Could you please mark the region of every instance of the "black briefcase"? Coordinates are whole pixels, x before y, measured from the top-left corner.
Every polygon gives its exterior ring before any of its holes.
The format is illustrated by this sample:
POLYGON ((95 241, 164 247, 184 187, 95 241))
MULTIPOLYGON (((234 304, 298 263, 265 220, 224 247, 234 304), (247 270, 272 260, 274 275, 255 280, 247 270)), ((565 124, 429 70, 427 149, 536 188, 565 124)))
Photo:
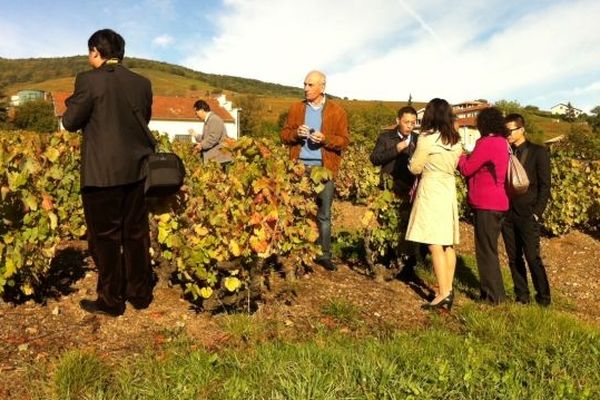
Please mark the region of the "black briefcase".
POLYGON ((146 197, 162 197, 172 195, 178 192, 183 184, 185 175, 185 168, 181 159, 175 153, 154 153, 147 157, 145 166, 146 170, 145 193, 146 197))

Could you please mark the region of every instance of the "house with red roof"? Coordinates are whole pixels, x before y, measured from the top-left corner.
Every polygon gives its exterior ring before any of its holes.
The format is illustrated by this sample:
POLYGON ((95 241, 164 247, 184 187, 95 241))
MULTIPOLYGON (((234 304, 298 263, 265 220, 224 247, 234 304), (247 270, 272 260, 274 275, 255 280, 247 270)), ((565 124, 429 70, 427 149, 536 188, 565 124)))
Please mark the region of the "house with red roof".
MULTIPOLYGON (((198 120, 192 106, 198 98, 191 97, 163 96, 153 95, 152 116, 149 125, 150 130, 167 134, 173 140, 182 140, 191 141, 190 129, 200 134, 203 130, 204 122, 198 120)), ((211 97, 203 99, 210 105, 211 111, 223 119, 229 138, 239 139, 239 123, 240 109, 233 108, 232 103, 226 99, 225 94, 215 98, 211 97)), ((64 130, 62 123, 62 116, 66 110, 65 101, 71 94, 67 92, 51 92, 51 97, 54 107, 55 114, 59 121, 60 130, 64 130)))
MULTIPOLYGON (((491 107, 490 103, 483 101, 466 101, 461 103, 453 104, 452 107, 455 118, 456 116, 455 122, 458 131, 461 137, 461 143, 465 149, 472 150, 475 145, 476 140, 481 136, 476 126, 477 115, 484 109, 491 107)), ((425 109, 426 108, 422 108, 417 111, 417 126, 420 126, 425 109)))

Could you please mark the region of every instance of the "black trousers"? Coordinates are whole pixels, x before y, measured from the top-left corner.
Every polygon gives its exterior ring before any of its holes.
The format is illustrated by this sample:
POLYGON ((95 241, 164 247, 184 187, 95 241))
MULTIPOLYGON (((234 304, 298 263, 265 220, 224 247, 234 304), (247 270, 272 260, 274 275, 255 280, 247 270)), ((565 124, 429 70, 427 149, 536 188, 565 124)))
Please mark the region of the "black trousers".
POLYGON ((139 303, 148 302, 152 299, 152 272, 150 262, 149 247, 150 241, 149 234, 148 211, 144 196, 144 180, 132 184, 110 187, 87 187, 82 190, 84 213, 87 226, 89 250, 99 273, 97 288, 98 299, 111 307, 121 306, 128 299, 139 303))
POLYGON ((475 248, 478 271, 480 277, 481 295, 481 299, 496 305, 506 299, 506 295, 503 283, 498 254, 498 242, 504 217, 504 212, 486 210, 475 210, 475 248))
POLYGON ((527 270, 525 264, 526 260, 531 275, 531 279, 536 292, 535 298, 536 302, 542 305, 549 305, 551 301, 550 290, 549 284, 545 268, 542 262, 540 254, 540 224, 534 220, 533 215, 519 216, 514 213, 509 211, 507 215, 502 228, 502 232, 514 286, 515 297, 518 302, 527 303, 530 301, 530 295, 527 278, 527 270))

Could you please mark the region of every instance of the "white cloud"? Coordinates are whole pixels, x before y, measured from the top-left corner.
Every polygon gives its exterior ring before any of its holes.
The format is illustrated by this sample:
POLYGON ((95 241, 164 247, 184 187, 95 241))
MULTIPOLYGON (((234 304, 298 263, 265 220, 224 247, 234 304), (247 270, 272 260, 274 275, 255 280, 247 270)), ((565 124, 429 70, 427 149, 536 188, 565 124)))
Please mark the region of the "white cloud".
POLYGON ((399 27, 393 26, 393 21, 403 21, 400 17, 404 11, 398 6, 393 8, 385 7, 386 0, 373 0, 367 10, 362 1, 331 1, 307 0, 300 3, 293 1, 259 1, 227 0, 216 25, 222 29, 221 33, 210 42, 203 41, 198 53, 184 60, 184 64, 203 71, 224 74, 231 74, 288 84, 300 85, 307 71, 316 68, 331 70, 345 70, 347 66, 359 64, 367 60, 376 49, 369 49, 370 43, 384 39, 399 27), (378 29, 365 29, 364 25, 372 20, 378 21, 378 29))
POLYGON ((172 44, 174 40, 175 39, 171 36, 166 34, 163 34, 153 39, 153 44, 160 47, 166 47, 172 44))
POLYGON ((596 29, 600 6, 598 0, 490 0, 486 1, 460 0, 450 3, 446 0, 303 0, 223 0, 208 7, 208 2, 184 2, 168 0, 147 0, 125 5, 115 0, 105 0, 106 11, 79 2, 77 15, 72 17, 67 13, 74 5, 65 0, 49 10, 36 12, 15 2, 0 15, 0 57, 24 57, 62 56, 86 53, 86 38, 96 29, 109 26, 120 32, 127 40, 126 55, 155 59, 182 64, 200 71, 246 77, 300 87, 306 71, 317 68, 327 73, 329 93, 352 98, 405 100, 411 92, 414 100, 425 101, 436 95, 454 101, 483 97, 492 100, 504 98, 545 107, 567 100, 579 108, 599 103, 597 84, 600 67, 600 29, 596 29), (61 24, 53 23, 62 17, 61 24))
MULTIPOLYGON (((523 101, 566 84, 576 78, 585 81, 600 69, 600 30, 592 29, 600 12, 600 2, 590 0, 529 3, 528 9, 523 3, 492 0, 484 3, 463 1, 450 6, 442 0, 411 1, 403 0, 373 0, 369 2, 336 0, 327 1, 307 0, 301 3, 293 1, 259 0, 248 2, 241 0, 226 0, 224 9, 217 16, 222 31, 211 41, 203 42, 182 64, 202 71, 255 78, 268 81, 299 86, 308 70, 318 67, 328 73, 328 91, 337 95, 365 99, 406 99, 410 91, 415 99, 425 101, 436 96, 445 97, 452 101, 483 97, 492 100, 507 98, 523 101)), ((549 99, 549 104, 563 99, 549 99)))

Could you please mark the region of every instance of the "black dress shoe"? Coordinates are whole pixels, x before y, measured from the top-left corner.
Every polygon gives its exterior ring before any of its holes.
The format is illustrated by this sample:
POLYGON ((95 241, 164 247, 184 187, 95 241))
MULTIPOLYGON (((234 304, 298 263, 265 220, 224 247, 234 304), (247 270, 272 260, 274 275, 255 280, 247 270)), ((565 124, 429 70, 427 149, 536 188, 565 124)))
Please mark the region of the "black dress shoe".
POLYGON ((139 310, 148 308, 151 303, 153 299, 152 295, 148 298, 129 298, 128 301, 136 310, 139 310))
POLYGON ((316 258, 316 263, 322 266, 326 269, 330 271, 336 271, 337 269, 337 267, 330 259, 326 258, 318 258, 317 260, 316 258))
POLYGON ((101 300, 94 300, 84 299, 80 301, 80 307, 84 310, 92 314, 113 316, 114 317, 119 316, 123 314, 125 310, 125 304, 120 305, 115 307, 111 307, 107 305, 101 300))

